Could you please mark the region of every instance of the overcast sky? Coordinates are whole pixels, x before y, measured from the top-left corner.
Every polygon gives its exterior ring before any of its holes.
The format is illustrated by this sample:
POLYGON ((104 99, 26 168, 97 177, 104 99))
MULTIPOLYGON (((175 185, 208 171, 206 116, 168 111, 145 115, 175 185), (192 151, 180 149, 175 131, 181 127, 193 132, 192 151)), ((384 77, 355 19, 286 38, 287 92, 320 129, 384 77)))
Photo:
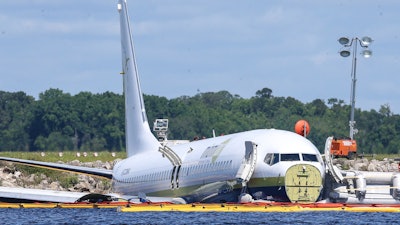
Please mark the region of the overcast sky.
MULTIPOLYGON (((185 95, 192 96, 198 93, 226 90, 245 98, 253 97, 256 91, 266 87, 271 88, 274 96, 293 97, 305 103, 319 98, 326 102, 331 97, 350 103, 351 57, 343 58, 338 54, 341 47, 337 40, 340 36, 356 37, 371 36, 374 40, 370 48, 373 52, 372 58, 366 59, 357 54, 357 71, 356 107, 364 110, 379 109, 381 105, 388 104, 394 113, 400 114, 400 0, 375 1, 371 0, 327 0, 323 1, 307 0, 155 0, 131 1, 128 4, 139 71, 144 93, 172 98, 185 95)), ((58 88, 73 95, 83 91, 98 93, 108 91, 122 93, 120 40, 119 33, 119 19, 115 0, 17 0, 19 1, 0 1, 0 90, 9 92, 22 91, 37 98, 40 93, 52 88, 58 88)))

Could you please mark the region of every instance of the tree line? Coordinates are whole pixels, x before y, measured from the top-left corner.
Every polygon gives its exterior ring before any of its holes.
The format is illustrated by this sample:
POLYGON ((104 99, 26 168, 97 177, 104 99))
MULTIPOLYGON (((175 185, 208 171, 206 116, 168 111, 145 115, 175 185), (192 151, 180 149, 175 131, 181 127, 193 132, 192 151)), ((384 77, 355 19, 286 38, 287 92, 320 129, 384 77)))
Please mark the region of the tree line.
MULTIPOLYGON (((150 123, 158 118, 169 118, 169 124, 168 139, 192 139, 196 137, 212 137, 213 130, 218 134, 227 134, 254 129, 269 128, 283 129, 293 131, 295 122, 303 118, 310 123, 311 131, 308 137, 318 148, 322 153, 326 138, 331 135, 340 138, 349 136, 349 121, 350 107, 341 100, 332 97, 326 101, 321 99, 316 99, 308 103, 303 103, 292 97, 277 97, 272 95, 272 90, 267 87, 257 91, 253 97, 247 99, 230 93, 226 91, 199 93, 194 96, 183 96, 171 99, 164 97, 149 95, 144 96, 148 117, 150 123)), ((40 94, 38 99, 21 92, 8 92, 0 91, 0 151, 61 151, 65 150, 96 151, 106 150, 113 151, 123 151, 125 147, 124 100, 123 95, 110 92, 95 94, 88 92, 81 92, 75 96, 58 89, 50 89, 40 94)), ((367 111, 356 108, 355 113, 356 127, 359 132, 355 135, 358 145, 358 151, 366 153, 387 153, 392 154, 399 153, 400 147, 400 116, 391 112, 390 105, 381 105, 379 111, 373 110, 367 111)))

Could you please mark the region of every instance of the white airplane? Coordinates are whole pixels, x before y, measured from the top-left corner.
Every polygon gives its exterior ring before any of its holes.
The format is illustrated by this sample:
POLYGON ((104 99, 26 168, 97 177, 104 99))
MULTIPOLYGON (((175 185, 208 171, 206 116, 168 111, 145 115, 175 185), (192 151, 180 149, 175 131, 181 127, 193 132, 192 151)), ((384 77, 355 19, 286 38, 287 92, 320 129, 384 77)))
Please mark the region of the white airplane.
POLYGON ((126 0, 119 0, 117 6, 120 17, 122 55, 122 70, 124 85, 126 121, 126 148, 128 157, 115 165, 112 171, 108 170, 26 160, 1 157, 0 160, 7 161, 29 165, 88 174, 112 179, 113 192, 126 196, 139 196, 150 199, 160 197, 186 203, 197 202, 243 202, 255 200, 267 200, 299 202, 314 202, 319 200, 323 187, 325 175, 325 166, 320 153, 314 145, 304 137, 293 132, 273 129, 260 129, 194 141, 170 146, 158 141, 151 131, 147 117, 138 75, 127 9, 126 0))

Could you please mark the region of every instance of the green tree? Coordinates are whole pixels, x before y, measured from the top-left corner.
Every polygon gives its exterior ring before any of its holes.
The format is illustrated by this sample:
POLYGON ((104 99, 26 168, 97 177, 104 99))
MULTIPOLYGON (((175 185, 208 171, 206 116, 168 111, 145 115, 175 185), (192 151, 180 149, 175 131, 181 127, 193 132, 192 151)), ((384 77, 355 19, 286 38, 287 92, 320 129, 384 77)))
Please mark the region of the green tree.
MULTIPOLYGON (((193 96, 183 96, 171 99, 152 95, 144 95, 145 101, 150 126, 156 118, 168 118, 170 122, 169 129, 169 139, 191 139, 196 136, 212 137, 213 129, 217 135, 262 128, 273 128, 293 131, 294 125, 299 119, 305 119, 310 123, 311 132, 308 137, 322 152, 327 136, 342 138, 349 135, 349 120, 350 106, 335 98, 329 98, 326 105, 324 99, 316 99, 309 103, 303 103, 292 97, 276 97, 272 95, 272 90, 267 87, 257 91, 254 97, 246 99, 237 95, 233 95, 226 91, 200 93, 193 96)), ((22 92, 10 93, 0 91, 0 150, 83 150, 87 151, 96 150, 111 150, 118 151, 125 149, 125 126, 124 99, 123 95, 107 92, 99 94, 93 94, 89 92, 82 92, 73 96, 58 89, 49 89, 39 95, 38 101, 22 92)), ((360 132, 354 136, 358 144, 358 151, 368 153, 398 153, 400 146, 400 116, 395 114, 390 109, 390 105, 381 105, 379 111, 374 110, 366 111, 356 108, 355 113, 356 127, 360 132)))
POLYGON ((32 119, 32 114, 31 110, 34 102, 34 97, 28 96, 24 92, 20 92, 12 93, 8 92, 0 91, 0 150, 20 150, 26 151, 30 149, 30 136, 29 131, 30 123, 32 119))

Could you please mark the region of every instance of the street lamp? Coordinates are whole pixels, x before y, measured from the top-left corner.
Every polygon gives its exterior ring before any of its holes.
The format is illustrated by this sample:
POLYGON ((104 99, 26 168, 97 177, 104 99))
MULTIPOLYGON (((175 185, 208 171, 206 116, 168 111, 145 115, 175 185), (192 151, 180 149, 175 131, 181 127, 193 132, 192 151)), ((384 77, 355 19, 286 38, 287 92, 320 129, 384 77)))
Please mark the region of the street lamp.
POLYGON ((355 37, 351 39, 350 39, 346 37, 342 37, 338 39, 338 41, 344 48, 338 53, 343 57, 347 57, 351 55, 351 47, 353 47, 353 53, 352 68, 351 75, 352 79, 351 88, 351 109, 349 125, 350 129, 350 139, 353 140, 353 136, 358 132, 358 130, 354 128, 355 124, 354 117, 355 99, 356 77, 357 50, 357 45, 359 44, 364 50, 360 53, 366 58, 368 58, 372 56, 372 51, 368 49, 369 45, 374 41, 371 38, 366 36, 366 37, 361 38, 355 37))

